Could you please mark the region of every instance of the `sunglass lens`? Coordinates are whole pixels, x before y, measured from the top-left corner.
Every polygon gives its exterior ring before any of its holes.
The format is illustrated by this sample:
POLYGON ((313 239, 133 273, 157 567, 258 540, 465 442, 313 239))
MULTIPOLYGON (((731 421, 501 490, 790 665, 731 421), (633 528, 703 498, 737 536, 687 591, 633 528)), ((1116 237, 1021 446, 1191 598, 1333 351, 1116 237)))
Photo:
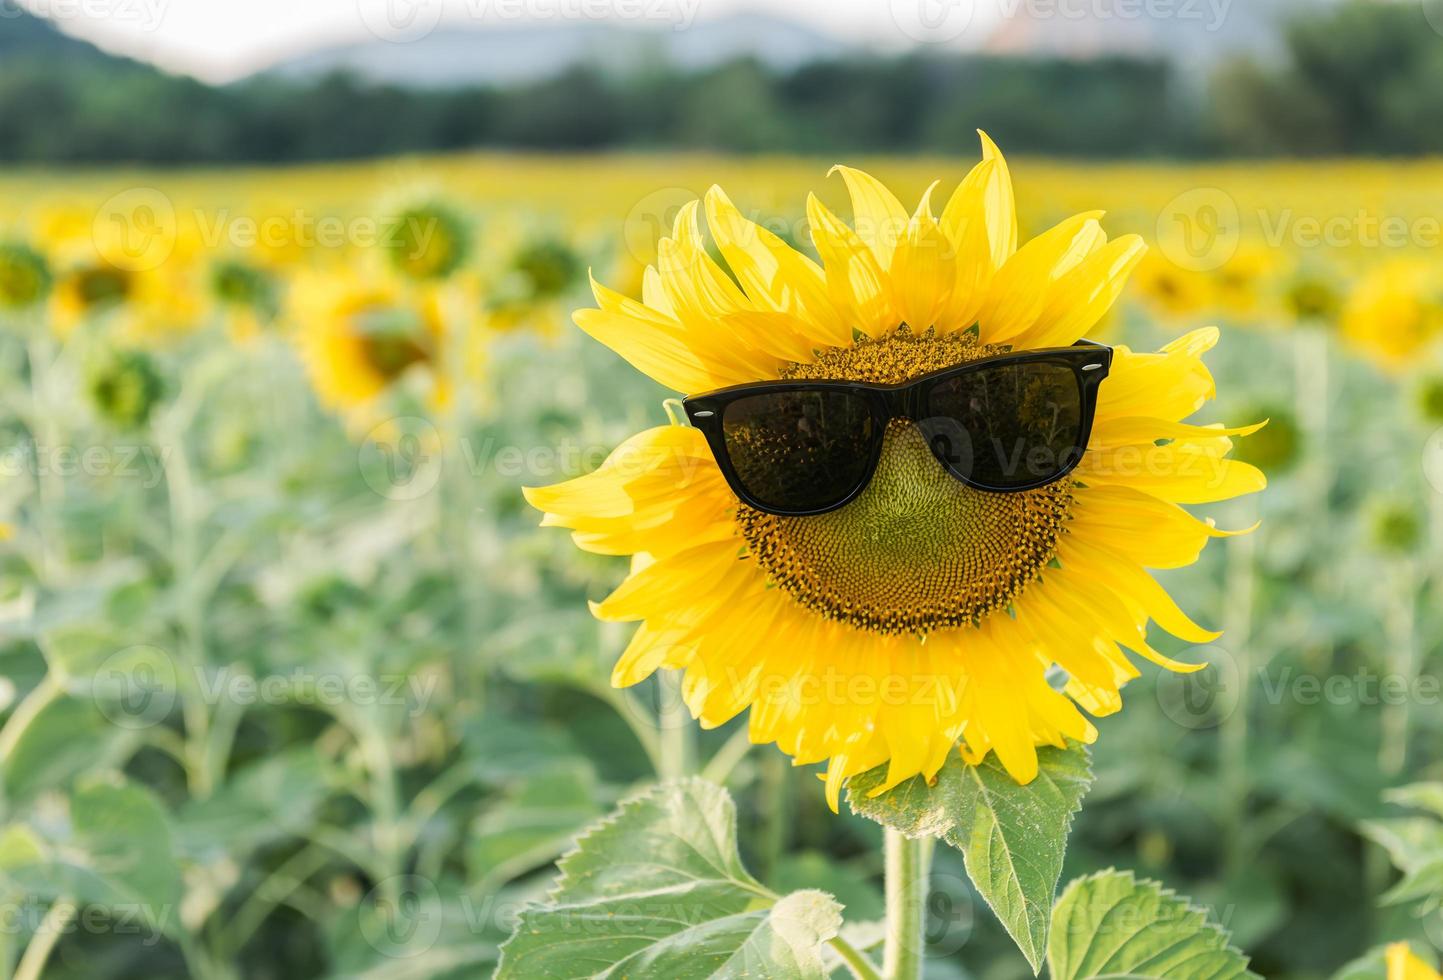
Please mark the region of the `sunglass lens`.
POLYGON ((738 481, 763 508, 794 513, 824 509, 842 501, 866 480, 875 425, 865 397, 842 391, 785 391, 748 396, 728 403, 722 416, 726 450, 738 481))
POLYGON ((936 455, 953 472, 984 488, 1005 491, 1044 484, 1066 472, 1078 459, 1084 425, 1082 392, 1075 372, 1065 364, 1043 361, 996 364, 936 384, 929 392, 923 428, 936 455))

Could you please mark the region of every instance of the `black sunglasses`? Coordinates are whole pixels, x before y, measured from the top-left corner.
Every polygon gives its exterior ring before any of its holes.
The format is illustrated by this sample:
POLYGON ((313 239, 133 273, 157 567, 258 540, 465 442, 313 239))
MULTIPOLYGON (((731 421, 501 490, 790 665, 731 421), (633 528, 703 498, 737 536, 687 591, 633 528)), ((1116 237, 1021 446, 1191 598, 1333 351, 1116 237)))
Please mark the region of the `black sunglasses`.
POLYGON ((690 422, 704 433, 722 473, 738 498, 755 509, 783 516, 816 515, 842 507, 862 492, 871 480, 880 459, 889 422, 900 417, 914 421, 940 464, 965 485, 991 492, 1013 492, 1037 488, 1062 478, 1081 461, 1092 427, 1099 385, 1109 372, 1113 349, 1087 340, 1068 347, 999 354, 945 368, 901 384, 876 384, 843 380, 771 381, 737 385, 682 400, 690 422))

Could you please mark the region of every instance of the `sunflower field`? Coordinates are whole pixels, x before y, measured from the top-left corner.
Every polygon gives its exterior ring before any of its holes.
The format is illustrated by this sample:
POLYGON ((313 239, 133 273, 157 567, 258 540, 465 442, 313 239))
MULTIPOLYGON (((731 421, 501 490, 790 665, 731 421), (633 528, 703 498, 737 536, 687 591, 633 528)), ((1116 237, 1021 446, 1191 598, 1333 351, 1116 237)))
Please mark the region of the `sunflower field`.
POLYGON ((15 978, 909 977, 1434 978, 1443 939, 1443 230, 1443 163, 1085 164, 1000 156, 987 142, 983 159, 822 159, 484 154, 267 170, 6 172, 0 195, 0 971, 15 978), (830 516, 784 519, 737 504, 676 396, 765 378, 891 381, 1012 348, 1065 346, 1084 334, 1114 348, 1088 452, 1059 495, 1031 488, 1004 514, 936 469, 938 508, 912 523, 920 540, 968 541, 967 561, 1010 570, 929 592, 925 548, 839 516, 808 537, 786 522, 893 509, 887 454, 867 492, 830 516), (796 686, 836 671, 884 683, 900 657, 957 683, 924 711, 851 692, 808 702, 796 686), (885 247, 863 227, 901 202, 901 234, 885 247), (896 330, 897 322, 981 326, 952 333, 896 330), (1006 521, 1043 537, 1029 552, 1006 521))

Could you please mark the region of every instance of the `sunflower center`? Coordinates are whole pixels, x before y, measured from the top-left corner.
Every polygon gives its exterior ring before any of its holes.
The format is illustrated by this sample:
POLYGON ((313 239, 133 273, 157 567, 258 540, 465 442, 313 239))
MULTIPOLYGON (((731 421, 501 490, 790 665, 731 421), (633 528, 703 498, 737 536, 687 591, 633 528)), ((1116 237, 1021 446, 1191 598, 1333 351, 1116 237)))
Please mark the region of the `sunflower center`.
MULTIPOLYGON (((1068 478, 1034 490, 1001 494, 977 490, 963 484, 942 468, 913 422, 898 418, 889 423, 875 476, 859 497, 836 511, 809 517, 780 517, 739 505, 736 520, 750 551, 774 583, 807 608, 854 626, 883 633, 919 633, 971 624, 1008 605, 1051 561, 1070 510, 1072 483, 1068 478)), ((827 378, 892 383, 997 352, 966 334, 938 337, 898 332, 881 339, 821 352, 815 364, 792 365, 782 372, 786 378, 827 378)))

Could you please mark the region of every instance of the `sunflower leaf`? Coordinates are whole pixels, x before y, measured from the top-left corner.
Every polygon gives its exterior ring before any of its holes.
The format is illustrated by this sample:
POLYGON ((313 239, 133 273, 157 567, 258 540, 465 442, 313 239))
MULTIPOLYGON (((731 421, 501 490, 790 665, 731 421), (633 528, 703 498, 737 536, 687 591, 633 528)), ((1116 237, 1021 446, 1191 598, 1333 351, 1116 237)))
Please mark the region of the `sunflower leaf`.
POLYGON ((1249 958, 1230 945, 1226 931, 1209 920, 1206 912, 1155 882, 1135 879, 1131 873, 1109 870, 1073 881, 1064 892, 1053 911, 1047 958, 1052 980, 1089 980, 1101 977, 1127 977, 1142 980, 1230 980, 1257 977, 1247 969, 1249 958))
POLYGON ((962 851, 968 875, 1037 973, 1047 944, 1049 917, 1073 817, 1093 780, 1089 756, 1084 746, 1074 742, 1065 749, 1040 748, 1038 777, 1026 786, 1016 783, 993 754, 974 767, 953 753, 931 785, 918 775, 873 798, 869 793, 885 782, 885 764, 851 779, 847 799, 853 811, 913 838, 924 836, 937 837, 962 851))
POLYGON ((820 980, 826 976, 821 947, 841 928, 841 908, 831 896, 818 891, 799 891, 780 898, 761 886, 743 867, 737 850, 735 806, 725 790, 698 778, 666 783, 623 803, 613 814, 581 834, 575 849, 558 861, 560 873, 546 903, 521 910, 514 935, 504 944, 496 980, 542 976, 555 980, 612 975, 682 978, 730 975, 781 976, 820 980))

